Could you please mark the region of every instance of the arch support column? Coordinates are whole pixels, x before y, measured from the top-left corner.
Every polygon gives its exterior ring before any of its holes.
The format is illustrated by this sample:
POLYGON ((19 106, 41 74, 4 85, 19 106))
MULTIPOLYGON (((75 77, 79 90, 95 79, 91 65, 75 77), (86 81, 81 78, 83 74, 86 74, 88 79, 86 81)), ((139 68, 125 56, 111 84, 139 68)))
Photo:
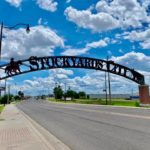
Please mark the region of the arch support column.
POLYGON ((147 85, 139 85, 139 92, 140 104, 141 106, 145 106, 150 105, 150 101, 149 90, 149 86, 147 85))

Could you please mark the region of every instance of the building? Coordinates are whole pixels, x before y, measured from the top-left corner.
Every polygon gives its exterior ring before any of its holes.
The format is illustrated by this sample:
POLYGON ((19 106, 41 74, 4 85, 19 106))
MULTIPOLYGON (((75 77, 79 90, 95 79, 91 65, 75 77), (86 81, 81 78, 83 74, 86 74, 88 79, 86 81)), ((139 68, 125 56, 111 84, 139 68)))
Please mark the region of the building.
MULTIPOLYGON (((139 99, 139 96, 138 95, 134 96, 136 95, 132 96, 130 95, 132 94, 111 94, 111 98, 114 99, 139 99)), ((90 98, 93 99, 105 99, 106 98, 106 94, 89 94, 90 98)), ((107 96, 109 96, 108 94, 107 96)))

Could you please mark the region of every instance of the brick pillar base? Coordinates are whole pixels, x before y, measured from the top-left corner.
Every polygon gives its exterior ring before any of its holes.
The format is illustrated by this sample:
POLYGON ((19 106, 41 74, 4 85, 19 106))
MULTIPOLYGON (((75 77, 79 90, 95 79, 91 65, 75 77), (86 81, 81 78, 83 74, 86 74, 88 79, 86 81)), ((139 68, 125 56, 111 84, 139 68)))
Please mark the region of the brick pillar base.
POLYGON ((150 101, 149 90, 149 86, 147 85, 139 85, 139 96, 141 105, 150 105, 150 101))

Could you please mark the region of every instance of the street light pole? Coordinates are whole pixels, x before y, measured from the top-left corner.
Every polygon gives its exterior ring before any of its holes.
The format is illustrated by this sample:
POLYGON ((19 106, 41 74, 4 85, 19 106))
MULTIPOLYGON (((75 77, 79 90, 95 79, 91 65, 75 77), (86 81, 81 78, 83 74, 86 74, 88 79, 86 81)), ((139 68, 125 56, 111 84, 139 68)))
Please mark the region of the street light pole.
POLYGON ((26 26, 26 32, 29 33, 30 31, 30 29, 29 24, 21 23, 19 23, 13 26, 7 27, 9 26, 4 26, 3 22, 1 23, 0 34, 0 59, 1 61, 2 48, 2 44, 3 32, 3 28, 10 29, 10 30, 16 28, 16 27, 21 25, 22 26, 26 26))
POLYGON ((1 59, 1 53, 2 45, 2 41, 3 29, 3 22, 1 23, 0 36, 0 61, 1 59))

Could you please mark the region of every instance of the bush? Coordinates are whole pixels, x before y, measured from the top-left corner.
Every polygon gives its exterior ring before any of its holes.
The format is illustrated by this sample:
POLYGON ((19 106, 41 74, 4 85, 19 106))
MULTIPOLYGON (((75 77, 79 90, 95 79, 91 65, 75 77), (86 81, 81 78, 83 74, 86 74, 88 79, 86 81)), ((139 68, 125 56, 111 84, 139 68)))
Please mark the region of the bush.
POLYGON ((21 97, 17 95, 13 97, 15 98, 13 99, 17 100, 21 100, 21 97))
POLYGON ((8 94, 5 95, 0 98, 0 104, 5 104, 3 105, 7 104, 8 101, 10 103, 12 100, 13 95, 9 95, 8 97, 8 94), (9 101, 8 99, 9 97, 9 101))
POLYGON ((136 107, 140 107, 140 103, 138 102, 136 102, 135 105, 136 107))

